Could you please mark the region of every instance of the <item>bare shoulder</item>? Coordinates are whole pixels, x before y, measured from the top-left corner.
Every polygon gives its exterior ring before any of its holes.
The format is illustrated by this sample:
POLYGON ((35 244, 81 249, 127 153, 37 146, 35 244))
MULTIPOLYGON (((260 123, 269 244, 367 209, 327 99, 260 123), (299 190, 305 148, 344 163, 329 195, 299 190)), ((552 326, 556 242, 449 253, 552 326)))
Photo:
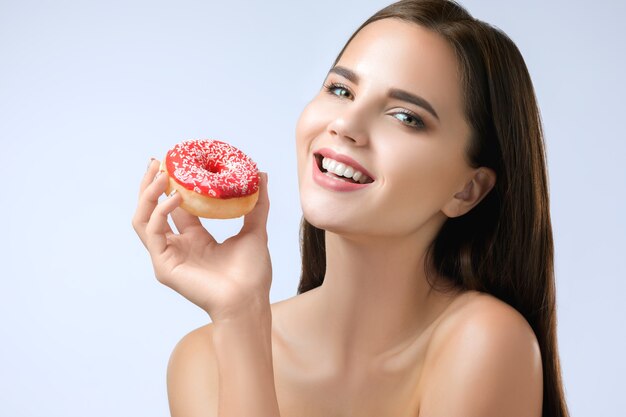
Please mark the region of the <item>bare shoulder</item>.
POLYGON ((168 363, 167 374, 167 387, 170 412, 172 417, 184 416, 188 417, 201 416, 217 416, 218 380, 218 370, 212 342, 212 329, 213 325, 209 323, 188 333, 177 343, 172 352, 168 363))
POLYGON ((420 415, 432 417, 456 415, 489 417, 494 416, 541 416, 543 385, 541 354, 535 334, 526 320, 517 310, 492 295, 477 293, 451 314, 434 333, 427 357, 427 362, 420 391, 420 415))

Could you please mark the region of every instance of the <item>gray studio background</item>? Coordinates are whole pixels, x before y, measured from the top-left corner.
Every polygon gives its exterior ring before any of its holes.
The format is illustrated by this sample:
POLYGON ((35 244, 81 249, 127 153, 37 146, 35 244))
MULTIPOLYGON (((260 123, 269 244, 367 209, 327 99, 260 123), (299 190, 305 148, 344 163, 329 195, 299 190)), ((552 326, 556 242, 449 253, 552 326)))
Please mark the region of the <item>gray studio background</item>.
MULTIPOLYGON (((299 274, 298 228, 300 217, 294 142, 295 123, 304 105, 316 94, 333 59, 358 24, 391 1, 170 1, 0 1, 0 221, 0 417, 168 416, 165 373, 170 352, 184 334, 210 321, 206 313, 154 279, 149 258, 131 226, 138 185, 150 156, 161 158, 170 146, 182 139, 211 137, 228 141, 252 156, 269 176, 271 208, 268 226, 274 270, 271 302, 295 296, 299 274)), ((573 416, 617 416, 622 411, 624 354, 626 220, 625 115, 625 2, 541 1, 464 0, 472 14, 505 30, 521 49, 535 83, 547 139, 553 228, 555 233, 559 341, 566 392, 573 416)), ((240 230, 242 220, 204 222, 220 241, 240 230)))

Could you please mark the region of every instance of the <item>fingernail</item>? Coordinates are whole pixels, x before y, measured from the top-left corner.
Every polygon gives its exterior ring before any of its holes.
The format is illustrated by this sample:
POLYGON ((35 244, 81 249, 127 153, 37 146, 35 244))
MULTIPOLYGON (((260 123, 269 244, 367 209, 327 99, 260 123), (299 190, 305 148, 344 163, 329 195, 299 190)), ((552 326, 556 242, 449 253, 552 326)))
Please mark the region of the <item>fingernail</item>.
POLYGON ((169 193, 168 197, 171 197, 175 195, 177 191, 175 188, 174 190, 173 190, 169 193))
POLYGON ((147 165, 146 170, 147 171, 152 163, 155 159, 154 157, 151 157, 147 165))

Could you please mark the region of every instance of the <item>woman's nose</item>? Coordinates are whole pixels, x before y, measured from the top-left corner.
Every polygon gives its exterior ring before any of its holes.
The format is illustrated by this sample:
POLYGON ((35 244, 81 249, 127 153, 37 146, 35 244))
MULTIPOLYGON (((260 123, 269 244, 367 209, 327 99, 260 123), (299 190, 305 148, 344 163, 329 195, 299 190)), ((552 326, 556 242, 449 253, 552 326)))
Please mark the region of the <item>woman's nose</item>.
POLYGON ((345 108, 341 111, 332 119, 328 125, 328 130, 331 135, 339 140, 348 140, 353 142, 357 145, 363 145, 367 143, 369 139, 369 135, 368 131, 369 125, 368 121, 369 117, 365 108, 359 108, 356 104, 351 104, 349 108, 345 108))

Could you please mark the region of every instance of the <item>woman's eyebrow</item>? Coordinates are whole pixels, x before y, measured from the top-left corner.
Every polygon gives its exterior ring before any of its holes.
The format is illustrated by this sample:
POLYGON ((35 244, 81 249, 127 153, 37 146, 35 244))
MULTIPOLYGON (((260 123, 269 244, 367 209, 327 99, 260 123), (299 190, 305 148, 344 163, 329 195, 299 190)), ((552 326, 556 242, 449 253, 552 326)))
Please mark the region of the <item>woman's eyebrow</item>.
MULTIPOLYGON (((433 115, 438 120, 440 119, 437 113, 428 101, 421 97, 403 90, 395 88, 389 90, 388 97, 411 103, 415 105, 423 108, 433 115)), ((329 70, 329 74, 334 73, 339 75, 347 79, 355 84, 359 84, 359 76, 354 71, 342 66, 335 66, 329 70)))

